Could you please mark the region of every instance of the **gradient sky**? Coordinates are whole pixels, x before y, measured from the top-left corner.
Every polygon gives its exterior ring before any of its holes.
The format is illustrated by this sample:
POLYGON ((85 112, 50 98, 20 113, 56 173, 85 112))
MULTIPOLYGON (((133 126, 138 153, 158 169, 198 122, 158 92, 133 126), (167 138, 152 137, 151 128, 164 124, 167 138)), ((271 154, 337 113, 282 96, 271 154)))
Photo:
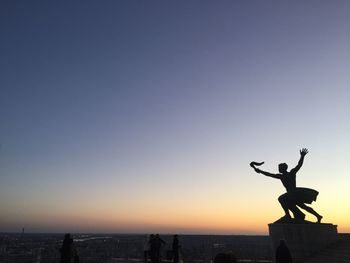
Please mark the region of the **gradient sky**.
POLYGON ((31 232, 131 232, 247 234, 267 234, 267 225, 284 214, 276 198, 286 190, 278 180, 255 174, 249 166, 250 161, 266 161, 262 169, 277 173, 277 163, 286 162, 292 166, 298 162, 300 148, 307 147, 310 151, 297 178, 297 185, 316 189, 321 193, 313 207, 324 216, 324 222, 336 223, 340 232, 350 232, 349 192, 350 134, 350 15, 350 1, 128 1, 5 1, 0 2, 0 231, 20 231, 22 227, 31 232))

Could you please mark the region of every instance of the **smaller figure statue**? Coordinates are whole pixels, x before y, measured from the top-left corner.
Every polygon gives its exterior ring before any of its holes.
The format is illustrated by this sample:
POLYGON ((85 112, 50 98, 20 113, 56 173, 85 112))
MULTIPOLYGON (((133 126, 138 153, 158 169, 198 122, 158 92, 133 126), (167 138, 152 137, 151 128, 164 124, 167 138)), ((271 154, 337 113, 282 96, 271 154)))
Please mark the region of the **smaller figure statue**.
POLYGON ((259 163, 257 162, 251 162, 250 165, 256 172, 273 178, 280 179, 287 192, 279 197, 278 199, 286 215, 279 220, 284 221, 288 221, 292 219, 289 210, 293 213, 295 219, 299 221, 304 221, 305 214, 300 211, 299 207, 305 210, 313 215, 317 218, 317 222, 320 223, 322 218, 323 217, 313 209, 304 203, 310 204, 317 199, 318 191, 308 188, 296 187, 296 174, 303 165, 304 158, 308 151, 305 147, 300 152, 300 159, 297 165, 292 169, 288 172, 288 165, 285 163, 278 164, 279 174, 273 174, 259 169, 255 166, 261 166, 264 162, 259 163))

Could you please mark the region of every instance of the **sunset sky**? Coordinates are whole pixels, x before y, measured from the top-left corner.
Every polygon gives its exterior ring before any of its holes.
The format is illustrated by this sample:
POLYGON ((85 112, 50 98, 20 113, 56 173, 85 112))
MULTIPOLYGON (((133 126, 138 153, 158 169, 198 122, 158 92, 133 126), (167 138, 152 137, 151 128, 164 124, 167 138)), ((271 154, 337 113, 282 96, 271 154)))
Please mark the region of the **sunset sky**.
MULTIPOLYGON (((174 1, 0 1, 0 232, 19 231, 24 227, 29 232, 198 233, 209 234, 267 234, 268 225, 284 215, 276 198, 285 192, 280 181, 257 174, 249 166, 250 161, 265 161, 262 170, 277 172, 277 163, 286 162, 292 167, 298 163, 300 149, 305 146, 310 151, 297 177, 297 185, 317 189, 320 193, 312 207, 324 216, 324 222, 337 224, 339 232, 350 232, 350 167, 350 1, 174 1)), ((313 216, 307 215, 307 220, 316 221, 313 216)))

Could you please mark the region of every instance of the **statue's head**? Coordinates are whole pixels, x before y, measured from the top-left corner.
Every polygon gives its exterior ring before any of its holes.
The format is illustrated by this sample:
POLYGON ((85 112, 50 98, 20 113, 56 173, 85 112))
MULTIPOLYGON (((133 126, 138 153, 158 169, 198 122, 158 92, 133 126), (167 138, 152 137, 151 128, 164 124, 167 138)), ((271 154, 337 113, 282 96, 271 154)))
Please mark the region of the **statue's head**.
POLYGON ((284 173, 287 172, 288 166, 286 163, 280 163, 278 166, 279 171, 280 173, 284 173))

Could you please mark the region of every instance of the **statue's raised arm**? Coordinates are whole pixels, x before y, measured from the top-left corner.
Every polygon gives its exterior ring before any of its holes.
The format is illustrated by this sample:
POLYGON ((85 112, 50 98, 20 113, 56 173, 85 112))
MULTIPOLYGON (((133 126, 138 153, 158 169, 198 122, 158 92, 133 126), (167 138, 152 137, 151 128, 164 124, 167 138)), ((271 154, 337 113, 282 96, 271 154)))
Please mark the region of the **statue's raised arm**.
POLYGON ((299 171, 299 170, 302 166, 303 164, 305 155, 309 152, 307 148, 302 148, 300 151, 300 158, 297 165, 295 165, 297 166, 290 171, 296 172, 295 173, 299 171))

